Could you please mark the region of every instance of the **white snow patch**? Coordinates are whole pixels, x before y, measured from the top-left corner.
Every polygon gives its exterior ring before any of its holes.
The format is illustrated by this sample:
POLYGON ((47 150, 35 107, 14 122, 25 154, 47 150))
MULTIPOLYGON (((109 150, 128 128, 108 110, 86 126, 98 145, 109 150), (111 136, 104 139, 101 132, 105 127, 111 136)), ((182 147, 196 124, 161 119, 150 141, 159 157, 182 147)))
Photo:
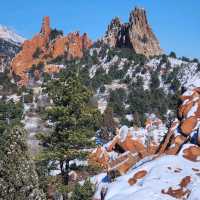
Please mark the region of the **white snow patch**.
POLYGON ((2 25, 0 25, 0 38, 4 39, 5 40, 15 44, 16 45, 22 44, 25 40, 26 39, 21 36, 17 34, 13 31, 7 27, 2 25))

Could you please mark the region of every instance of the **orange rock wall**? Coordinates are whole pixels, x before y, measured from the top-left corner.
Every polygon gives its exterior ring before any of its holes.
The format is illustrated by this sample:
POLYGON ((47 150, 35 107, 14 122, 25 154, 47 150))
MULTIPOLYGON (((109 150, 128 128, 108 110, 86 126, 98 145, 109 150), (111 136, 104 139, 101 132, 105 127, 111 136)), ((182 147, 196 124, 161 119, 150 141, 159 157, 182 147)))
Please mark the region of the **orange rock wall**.
POLYGON ((68 35, 63 37, 59 37, 54 41, 49 41, 51 31, 50 24, 50 20, 48 16, 44 17, 42 27, 40 33, 35 36, 30 40, 25 41, 23 45, 22 44, 22 49, 16 56, 13 60, 11 64, 11 71, 22 78, 18 83, 20 85, 27 85, 28 81, 28 77, 27 73, 33 64, 37 64, 42 61, 44 64, 49 60, 54 59, 59 56, 66 56, 66 59, 82 58, 84 51, 92 46, 92 41, 88 37, 86 33, 81 36, 77 32, 68 34, 68 35), (33 55, 38 47, 42 51, 38 57, 39 58, 34 58, 33 55))

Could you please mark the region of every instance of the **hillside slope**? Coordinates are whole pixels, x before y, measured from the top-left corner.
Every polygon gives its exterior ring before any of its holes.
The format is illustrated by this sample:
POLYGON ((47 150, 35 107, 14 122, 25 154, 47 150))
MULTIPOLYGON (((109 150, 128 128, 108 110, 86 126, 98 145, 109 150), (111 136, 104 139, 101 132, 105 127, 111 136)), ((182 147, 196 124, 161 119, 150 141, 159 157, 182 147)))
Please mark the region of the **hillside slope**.
MULTIPOLYGON (((183 157, 184 154, 182 149, 178 156, 162 156, 156 159, 148 158, 142 160, 138 163, 126 174, 122 176, 117 178, 114 182, 110 183, 104 183, 105 176, 94 177, 93 181, 99 181, 98 191, 96 192, 95 199, 100 199, 100 192, 103 187, 108 187, 107 193, 105 199, 106 200, 120 200, 124 199, 131 200, 150 200, 148 199, 157 200, 163 199, 168 200, 182 199, 195 200, 199 199, 200 174, 199 162, 193 162, 188 160, 183 157), (135 183, 132 180, 135 174, 138 178, 135 183)), ((185 146, 184 149, 189 148, 189 146, 185 146)))
POLYGON ((12 59, 20 50, 20 47, 22 43, 23 43, 25 39, 17 34, 13 31, 7 27, 5 26, 0 25, 0 72, 4 72, 6 69, 9 70, 9 66, 12 59))

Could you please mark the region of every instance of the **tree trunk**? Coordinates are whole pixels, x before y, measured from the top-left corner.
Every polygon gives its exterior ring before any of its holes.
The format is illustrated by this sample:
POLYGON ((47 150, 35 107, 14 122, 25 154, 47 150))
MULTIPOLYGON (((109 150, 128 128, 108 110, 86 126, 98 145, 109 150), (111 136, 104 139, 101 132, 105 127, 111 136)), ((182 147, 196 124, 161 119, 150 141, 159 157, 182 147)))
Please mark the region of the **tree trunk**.
MULTIPOLYGON (((69 172, 69 161, 60 161, 60 168, 63 181, 63 184, 67 186, 68 186, 69 182, 69 174, 68 176, 69 172), (64 165, 65 163, 65 167, 64 165)), ((63 200, 68 200, 68 193, 66 192, 67 193, 62 193, 63 200)))
POLYGON ((64 173, 65 175, 63 165, 64 164, 63 161, 60 161, 60 168, 62 177, 64 177, 64 173))
POLYGON ((65 162, 65 172, 63 178, 64 184, 67 185, 69 184, 69 162, 67 159, 65 162))
POLYGON ((68 177, 69 171, 69 161, 65 160, 67 161, 60 161, 60 166, 61 174, 63 179, 63 183, 66 185, 68 185, 69 181, 69 175, 68 177), (64 165, 65 163, 65 167, 64 165))

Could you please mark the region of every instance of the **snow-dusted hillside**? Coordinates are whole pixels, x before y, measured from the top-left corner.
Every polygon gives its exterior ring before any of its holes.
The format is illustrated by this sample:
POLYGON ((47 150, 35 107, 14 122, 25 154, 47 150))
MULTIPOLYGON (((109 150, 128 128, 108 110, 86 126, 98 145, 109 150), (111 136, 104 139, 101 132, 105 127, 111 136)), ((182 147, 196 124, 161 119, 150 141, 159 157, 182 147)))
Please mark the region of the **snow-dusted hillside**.
POLYGON ((166 118, 170 115, 174 115, 175 113, 177 98, 183 89, 198 87, 200 87, 200 64, 197 59, 191 60, 187 58, 176 58, 176 54, 157 56, 150 58, 145 58, 141 55, 135 54, 126 49, 113 49, 100 44, 90 49, 89 54, 89 58, 82 66, 88 70, 88 76, 90 84, 92 85, 95 91, 95 98, 97 98, 99 110, 103 113, 108 106, 114 106, 114 112, 120 120, 118 121, 124 121, 125 118, 131 123, 130 116, 129 118, 125 117, 132 114, 136 111, 141 115, 145 114, 146 115, 157 112, 161 114, 161 118, 166 118), (157 78, 159 82, 155 82, 157 78), (134 106, 138 106, 135 110, 134 106))
POLYGON ((24 41, 25 39, 17 34, 15 32, 8 28, 4 26, 0 25, 0 72, 5 72, 6 68, 7 69, 9 70, 9 66, 11 61, 16 54, 20 51, 20 47, 24 41))
MULTIPOLYGON (((110 183, 106 182, 105 174, 101 174, 98 176, 91 179, 98 184, 98 189, 95 195, 95 199, 100 199, 100 195, 102 188, 107 188, 107 193, 104 200, 151 200, 173 200, 177 199, 200 200, 200 193, 199 189, 200 185, 200 171, 199 162, 193 162, 188 160, 183 157, 183 151, 177 156, 162 156, 153 160, 151 157, 146 158, 138 163, 126 174, 117 178, 114 182, 110 183), (144 176, 137 179, 136 183, 131 184, 131 178, 136 174, 138 174, 145 171, 144 176), (180 198, 176 198, 174 197, 180 195, 180 198)), ((185 149, 190 146, 185 145, 185 149)))
POLYGON ((24 38, 13 31, 7 27, 2 25, 0 25, 0 38, 12 43, 14 43, 16 45, 21 45, 25 40, 25 38, 24 38))

